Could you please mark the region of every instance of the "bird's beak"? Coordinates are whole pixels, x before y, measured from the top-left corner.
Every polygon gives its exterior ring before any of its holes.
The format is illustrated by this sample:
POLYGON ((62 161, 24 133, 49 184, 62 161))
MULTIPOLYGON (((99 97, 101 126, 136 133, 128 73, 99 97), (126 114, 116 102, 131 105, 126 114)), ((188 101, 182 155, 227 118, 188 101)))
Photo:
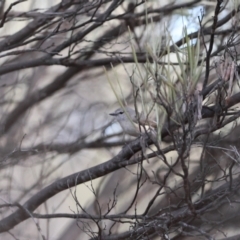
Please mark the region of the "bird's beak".
POLYGON ((110 113, 109 115, 113 116, 117 116, 117 114, 115 113, 110 113))

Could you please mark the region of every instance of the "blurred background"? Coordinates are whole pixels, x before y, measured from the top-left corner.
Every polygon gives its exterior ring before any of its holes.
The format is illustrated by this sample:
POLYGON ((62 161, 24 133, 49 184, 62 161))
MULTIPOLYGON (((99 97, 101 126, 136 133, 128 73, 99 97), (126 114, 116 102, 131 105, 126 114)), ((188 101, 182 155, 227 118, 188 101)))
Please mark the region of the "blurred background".
MULTIPOLYGON (((234 62, 236 77, 239 40, 239 1, 164 0, 146 1, 83 1, 71 0, 53 1, 46 0, 6 1, 0 0, 1 27, 0 34, 0 169, 1 181, 0 185, 1 215, 0 230, 6 219, 20 207, 16 203, 22 205, 32 197, 41 194, 41 190, 60 179, 110 160, 120 152, 134 138, 127 136, 123 138, 122 130, 109 114, 119 107, 121 102, 133 107, 137 102, 140 111, 144 109, 143 98, 135 95, 149 75, 145 73, 152 70, 154 77, 160 68, 174 89, 178 87, 180 77, 187 68, 181 66, 176 49, 186 49, 186 35, 193 46, 199 43, 197 56, 200 64, 194 68, 198 74, 196 81, 203 89, 203 83, 206 76, 206 65, 210 66, 208 80, 209 84, 224 76, 215 70, 218 56, 229 65, 234 62), (212 51, 207 51, 212 44, 212 51)), ((221 208, 221 221, 212 209, 198 217, 182 218, 172 229, 168 226, 161 226, 167 232, 166 236, 156 231, 136 237, 123 234, 141 225, 142 219, 134 220, 130 217, 122 219, 120 215, 114 220, 97 220, 90 216, 104 216, 118 214, 141 214, 147 211, 149 217, 159 211, 173 211, 183 204, 185 186, 178 175, 173 172, 166 178, 169 169, 158 156, 140 164, 132 164, 95 179, 57 193, 42 203, 27 220, 14 224, 6 231, 1 230, 1 239, 72 239, 182 239, 223 239, 238 233, 238 214, 234 215, 238 209, 237 201, 221 208), (77 217, 77 214, 86 214, 86 218, 77 217), (61 217, 53 214, 72 214, 61 217), (151 206, 151 200, 158 195, 151 206), (228 208, 233 208, 231 214, 228 208)), ((237 153, 239 132, 236 121, 230 126, 221 125, 220 131, 197 140, 195 144, 189 151, 188 167, 189 171, 189 182, 196 184, 200 159, 206 159, 206 165, 220 166, 221 170, 208 171, 204 176, 208 182, 198 187, 192 185, 196 201, 208 193, 216 180, 215 188, 229 181, 229 173, 232 162, 229 155, 237 153), (209 147, 203 152, 204 145, 208 141, 209 147), (203 190, 203 185, 210 184, 203 190)), ((210 107, 216 103, 218 94, 212 90, 206 98, 204 104, 210 107)), ((168 151, 165 156, 171 166, 178 157, 177 151, 168 151)), ((173 139, 161 141, 160 147, 164 149, 172 145, 173 139)), ((238 80, 235 76, 232 86, 232 93, 238 93, 238 80)), ((180 164, 173 165, 176 172, 182 172, 180 164)), ((211 120, 203 122, 210 125, 216 120, 211 120)), ((145 104, 152 100, 148 94, 145 104)), ((238 176, 236 168, 232 178, 238 176)))

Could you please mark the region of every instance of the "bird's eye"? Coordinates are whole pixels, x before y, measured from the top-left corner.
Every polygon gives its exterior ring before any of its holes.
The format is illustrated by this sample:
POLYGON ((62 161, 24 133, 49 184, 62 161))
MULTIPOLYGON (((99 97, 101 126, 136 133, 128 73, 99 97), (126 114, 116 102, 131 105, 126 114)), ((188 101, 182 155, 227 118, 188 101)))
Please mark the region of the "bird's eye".
POLYGON ((121 111, 120 110, 119 114, 123 114, 125 112, 121 111))

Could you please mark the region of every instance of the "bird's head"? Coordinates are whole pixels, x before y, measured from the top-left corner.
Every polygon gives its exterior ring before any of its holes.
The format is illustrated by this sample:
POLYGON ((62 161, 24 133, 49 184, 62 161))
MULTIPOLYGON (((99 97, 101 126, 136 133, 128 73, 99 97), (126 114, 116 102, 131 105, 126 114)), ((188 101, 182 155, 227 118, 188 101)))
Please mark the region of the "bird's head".
POLYGON ((128 120, 129 117, 133 122, 136 122, 137 120, 135 111, 132 108, 128 107, 123 108, 125 109, 121 108, 117 109, 115 112, 108 114, 115 117, 116 117, 117 120, 128 120))

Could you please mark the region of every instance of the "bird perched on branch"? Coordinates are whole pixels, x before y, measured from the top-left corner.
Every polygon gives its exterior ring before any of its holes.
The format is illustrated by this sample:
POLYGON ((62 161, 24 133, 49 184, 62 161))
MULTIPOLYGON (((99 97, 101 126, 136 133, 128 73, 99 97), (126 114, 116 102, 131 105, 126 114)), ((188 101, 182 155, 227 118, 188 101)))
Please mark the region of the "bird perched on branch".
POLYGON ((151 128, 155 128, 157 127, 157 123, 152 120, 146 119, 143 114, 139 114, 139 118, 136 114, 135 110, 129 107, 125 107, 124 109, 122 108, 117 109, 114 113, 110 113, 110 114, 112 117, 113 115, 120 125, 124 133, 129 135, 137 137, 138 136, 142 133, 144 133, 147 129, 147 131, 151 128))
MULTIPOLYGON (((120 108, 115 111, 114 113, 110 113, 110 115, 115 117, 115 118, 118 122, 123 130, 123 133, 132 136, 136 137, 140 137, 140 144, 142 149, 142 153, 147 160, 148 164, 149 162, 148 157, 146 151, 146 143, 144 135, 141 134, 143 133, 147 133, 147 136, 151 138, 154 143, 158 144, 156 128, 157 128, 157 123, 145 117, 142 113, 137 116, 135 110, 129 107, 125 107, 124 109, 120 108)), ((134 154, 131 159, 138 155, 139 153, 134 154)))

